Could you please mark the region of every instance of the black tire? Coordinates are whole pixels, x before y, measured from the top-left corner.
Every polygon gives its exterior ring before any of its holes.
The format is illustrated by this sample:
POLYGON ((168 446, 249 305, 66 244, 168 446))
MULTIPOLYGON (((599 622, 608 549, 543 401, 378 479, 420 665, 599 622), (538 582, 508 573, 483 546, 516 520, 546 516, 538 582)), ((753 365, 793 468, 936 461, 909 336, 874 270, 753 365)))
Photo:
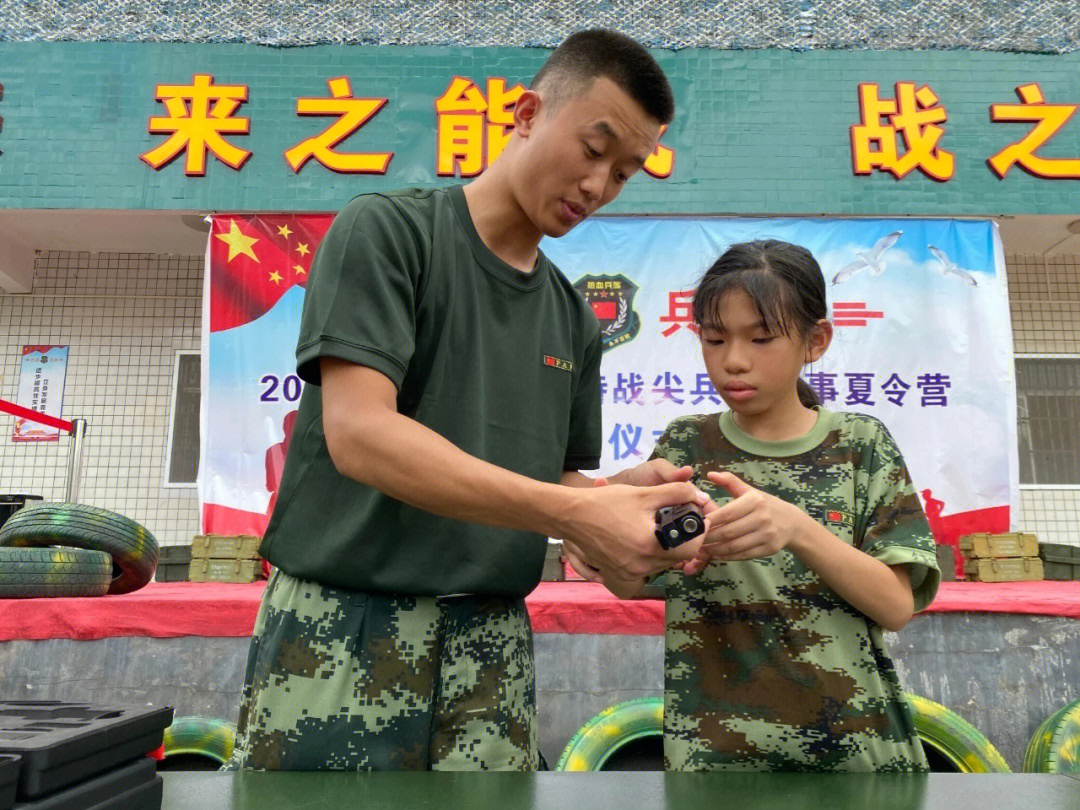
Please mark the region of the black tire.
POLYGON ((113 565, 110 556, 103 552, 71 548, 0 548, 0 598, 21 598, 99 596, 106 594, 112 581, 113 565))
POLYGON ((18 510, 0 529, 0 546, 16 547, 65 546, 104 552, 112 557, 113 575, 108 594, 121 594, 140 589, 152 579, 158 560, 158 543, 152 534, 137 522, 111 511, 81 504, 65 503, 45 503, 18 510))

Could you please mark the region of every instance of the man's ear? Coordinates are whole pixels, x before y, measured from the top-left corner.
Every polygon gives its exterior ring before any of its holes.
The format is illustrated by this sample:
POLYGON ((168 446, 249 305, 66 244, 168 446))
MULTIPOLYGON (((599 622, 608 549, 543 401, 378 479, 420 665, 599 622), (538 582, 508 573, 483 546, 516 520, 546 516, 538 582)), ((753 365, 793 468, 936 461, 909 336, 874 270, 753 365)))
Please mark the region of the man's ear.
POLYGON ((528 138, 539 116, 544 101, 536 90, 526 89, 515 103, 513 115, 515 130, 518 134, 528 138))
POLYGON ((821 358, 830 346, 833 335, 833 325, 826 319, 822 319, 817 322, 807 341, 805 359, 806 363, 814 362, 821 358))

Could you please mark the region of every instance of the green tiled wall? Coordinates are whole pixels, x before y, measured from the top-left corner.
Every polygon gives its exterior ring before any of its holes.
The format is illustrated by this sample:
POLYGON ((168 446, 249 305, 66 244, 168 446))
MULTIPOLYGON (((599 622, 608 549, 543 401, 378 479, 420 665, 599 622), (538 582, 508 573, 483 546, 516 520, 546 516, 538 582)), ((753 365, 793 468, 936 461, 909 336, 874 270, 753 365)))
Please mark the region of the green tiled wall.
MULTIPOLYGON (((448 181, 435 177, 435 101, 455 74, 483 81, 488 75, 526 82, 547 55, 544 50, 333 46, 280 49, 247 45, 0 42, 0 118, 0 208, 54 208, 241 210, 335 210, 358 192, 448 181), (212 73, 218 83, 250 85, 250 97, 239 113, 251 117, 251 135, 229 138, 254 154, 238 172, 212 158, 205 177, 185 177, 182 157, 156 172, 138 156, 167 137, 147 133, 147 119, 164 111, 154 97, 156 83, 188 83, 195 72, 212 73), (355 94, 390 98, 384 110, 346 142, 346 149, 395 152, 385 177, 337 175, 311 160, 297 175, 286 165, 281 152, 331 123, 329 118, 303 118, 294 114, 297 96, 328 96, 327 78, 349 75, 355 94)), ((1080 54, 1050 56, 962 51, 740 51, 684 50, 656 52, 675 85, 679 115, 663 142, 676 150, 675 172, 667 180, 637 177, 608 212, 983 215, 1010 213, 1080 213, 1080 181, 1040 179, 1016 168, 1001 180, 986 166, 986 159, 1027 132, 1031 125, 991 123, 989 104, 1017 102, 1016 85, 1038 81, 1050 103, 1080 104, 1080 54), (897 80, 929 84, 949 114, 941 146, 956 154, 955 177, 941 184, 916 171, 900 181, 887 174, 853 176, 848 128, 859 121, 857 84, 876 81, 889 98, 897 80)), ((1068 123, 1041 154, 1080 159, 1080 117, 1068 123)))

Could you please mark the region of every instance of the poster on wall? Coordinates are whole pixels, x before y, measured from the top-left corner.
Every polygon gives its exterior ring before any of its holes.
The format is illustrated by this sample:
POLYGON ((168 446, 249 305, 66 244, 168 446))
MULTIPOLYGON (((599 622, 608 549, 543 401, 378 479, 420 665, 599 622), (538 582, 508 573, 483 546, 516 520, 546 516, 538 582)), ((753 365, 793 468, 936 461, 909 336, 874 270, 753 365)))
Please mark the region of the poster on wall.
MULTIPOLYGON (((68 346, 24 345, 22 349, 17 404, 25 408, 57 418, 61 416, 65 383, 68 346)), ((23 417, 17 417, 11 441, 19 442, 40 441, 59 441, 60 428, 43 425, 23 417)))
MULTIPOLYGON (((829 352, 803 374, 827 408, 869 413, 883 420, 900 445, 939 542, 950 542, 971 531, 1007 531, 1018 488, 1014 371, 1004 257, 995 223, 969 220, 662 218, 606 217, 587 221, 563 238, 545 240, 542 247, 589 302, 600 321, 604 349, 602 365, 603 451, 601 473, 610 473, 647 459, 657 438, 671 418, 690 413, 718 412, 725 407, 706 376, 691 310, 692 291, 701 274, 729 244, 774 237, 808 247, 823 267, 835 337, 829 352)), ((205 532, 262 533, 275 500, 277 483, 302 385, 295 373, 294 353, 309 262, 331 219, 327 216, 216 216, 210 236, 206 303, 207 385, 203 387, 204 413, 208 414, 200 488, 205 532)))

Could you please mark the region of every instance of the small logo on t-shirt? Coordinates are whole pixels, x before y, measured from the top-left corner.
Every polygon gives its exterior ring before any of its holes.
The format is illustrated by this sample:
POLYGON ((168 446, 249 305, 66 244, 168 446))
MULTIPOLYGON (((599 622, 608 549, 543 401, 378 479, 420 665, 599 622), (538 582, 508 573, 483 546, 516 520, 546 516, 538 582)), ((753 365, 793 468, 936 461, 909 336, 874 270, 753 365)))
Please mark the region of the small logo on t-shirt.
POLYGON ((831 509, 818 505, 808 504, 805 511, 813 518, 822 523, 830 523, 850 526, 853 522, 851 514, 841 510, 831 509))
POLYGON ((634 296, 639 287, 624 275, 586 275, 573 284, 591 307, 599 322, 601 331, 601 349, 605 352, 634 338, 640 330, 641 320, 639 313, 632 309, 634 296))
POLYGON ((551 355, 544 354, 543 357, 543 365, 569 372, 573 372, 573 365, 571 361, 558 358, 551 355))

